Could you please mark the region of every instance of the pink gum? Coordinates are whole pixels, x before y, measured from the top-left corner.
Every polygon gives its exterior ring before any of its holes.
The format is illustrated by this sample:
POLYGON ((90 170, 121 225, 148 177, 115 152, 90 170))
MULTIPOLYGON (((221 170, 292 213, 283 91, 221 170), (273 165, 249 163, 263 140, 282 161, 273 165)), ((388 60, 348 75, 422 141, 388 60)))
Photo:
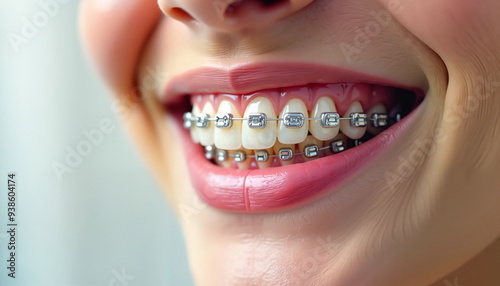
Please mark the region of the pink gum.
POLYGON ((191 96, 191 103, 198 106, 201 110, 206 102, 211 102, 215 110, 218 110, 219 103, 223 100, 230 100, 242 116, 248 104, 254 99, 258 97, 265 97, 271 101, 275 110, 276 114, 279 114, 289 100, 297 98, 303 101, 309 111, 313 110, 318 99, 322 97, 328 97, 332 98, 339 114, 344 115, 351 104, 355 101, 360 101, 364 112, 368 112, 370 108, 379 103, 383 103, 388 111, 394 107, 396 101, 395 97, 398 89, 391 87, 359 83, 345 83, 341 84, 312 84, 305 86, 266 90, 244 95, 216 94, 208 94, 191 96))

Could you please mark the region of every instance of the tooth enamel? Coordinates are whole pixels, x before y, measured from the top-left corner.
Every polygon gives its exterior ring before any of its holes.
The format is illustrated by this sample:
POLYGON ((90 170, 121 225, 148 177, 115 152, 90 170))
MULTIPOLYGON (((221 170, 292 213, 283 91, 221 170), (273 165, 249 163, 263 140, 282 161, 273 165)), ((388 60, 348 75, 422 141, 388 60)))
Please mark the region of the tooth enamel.
POLYGON ((387 112, 385 107, 383 104, 379 103, 374 106, 368 111, 368 115, 369 123, 367 126, 367 130, 370 134, 375 135, 377 135, 385 129, 387 127, 374 127, 372 119, 373 115, 374 114, 378 113, 379 114, 386 114, 387 112))
MULTIPOLYGON (((203 128, 198 128, 197 127, 199 136, 200 142, 201 144, 205 146, 214 145, 214 122, 210 121, 209 121, 207 127, 203 128)), ((211 103, 207 102, 203 108, 200 114, 196 115, 198 116, 206 114, 209 118, 213 118, 215 115, 215 111, 211 103)))
MULTIPOLYGON (((267 149, 272 147, 276 141, 277 125, 276 121, 267 121, 265 127, 261 128, 253 128, 249 127, 250 121, 244 121, 242 125, 242 131, 241 138, 242 146, 246 149, 267 149)), ((277 118, 272 103, 267 98, 259 97, 250 102, 247 107, 244 114, 244 118, 248 118, 252 114, 257 114, 261 113, 265 114, 267 118, 277 118)))
MULTIPOLYGON (((318 139, 323 141, 332 139, 337 135, 339 131, 339 127, 326 128, 321 125, 321 120, 314 120, 310 121, 310 125, 309 130, 314 137, 318 139)), ((332 112, 337 112, 336 107, 332 99, 328 97, 322 97, 318 99, 318 100, 313 110, 310 115, 311 118, 321 118, 323 113, 332 112)))
MULTIPOLYGON (((344 135, 345 134, 348 137, 352 139, 358 139, 364 136, 364 135, 366 131, 366 126, 364 127, 359 127, 351 126, 351 121, 349 120, 342 120, 340 124, 340 129, 344 135)), ((343 116, 345 118, 350 117, 352 113, 363 113, 363 110, 360 102, 358 101, 354 101, 343 116)))
POLYGON ((306 153, 308 147, 317 147, 316 149, 319 155, 315 156, 307 157, 306 154, 302 155, 304 159, 305 162, 310 161, 315 159, 320 158, 320 151, 317 150, 323 146, 323 142, 317 139, 310 135, 304 140, 304 141, 298 144, 298 145, 300 152, 302 152, 306 153))
MULTIPOLYGON (((191 124, 193 125, 190 129, 190 134, 192 139, 194 143, 200 143, 199 132, 199 127, 198 129, 195 125, 195 121, 191 124)), ((195 117, 199 114, 202 113, 197 105, 194 105, 191 114, 192 112, 192 116, 195 117)))
MULTIPOLYGON (((286 152, 285 150, 291 151, 292 154, 295 153, 295 144, 283 144, 279 142, 276 142, 276 143, 273 147, 274 154, 278 154, 279 155, 281 150, 283 150, 284 154, 286 152)), ((283 160, 280 158, 279 157, 282 166, 291 165, 294 163, 294 158, 293 158, 290 160, 283 160)))
POLYGON ((280 114, 280 118, 285 119, 278 122, 278 141, 284 144, 296 144, 302 142, 306 137, 308 133, 308 127, 309 121, 303 120, 303 118, 307 117, 308 113, 307 109, 303 101, 299 99, 292 99, 287 102, 280 114), (302 127, 287 127, 289 121, 291 125, 297 122, 301 122, 302 127))
MULTIPOLYGON (((238 120, 232 120, 231 128, 217 127, 214 130, 214 142, 216 147, 221 149, 230 150, 236 150, 241 147, 241 143, 242 121, 238 120)), ((233 118, 240 118, 241 116, 237 110, 233 103, 227 100, 222 100, 219 105, 219 108, 217 114, 218 116, 222 116, 224 114, 229 114, 233 116, 233 118)))

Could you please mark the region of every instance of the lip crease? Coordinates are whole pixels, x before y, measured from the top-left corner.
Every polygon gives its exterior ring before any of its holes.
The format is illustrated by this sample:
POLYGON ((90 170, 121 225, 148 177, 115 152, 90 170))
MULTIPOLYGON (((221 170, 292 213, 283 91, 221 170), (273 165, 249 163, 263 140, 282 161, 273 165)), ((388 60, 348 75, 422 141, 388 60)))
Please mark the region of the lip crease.
MULTIPOLYGON (((303 163, 286 166, 253 170, 243 170, 220 167, 205 159, 202 146, 191 141, 189 131, 182 128, 182 115, 180 111, 174 113, 174 118, 177 122, 176 126, 183 141, 185 154, 193 186, 201 199, 213 207, 228 211, 253 213, 275 211, 291 207, 311 200, 323 194, 337 191, 340 185, 402 137, 417 116, 421 106, 419 106, 399 122, 367 142, 338 154, 303 163)), ((336 68, 311 64, 275 63, 254 63, 226 69, 215 67, 205 67, 184 73, 172 79, 165 89, 163 100, 167 102, 175 100, 179 95, 221 92, 239 94, 269 88, 293 86, 312 83, 322 83, 361 82, 393 86, 414 91, 417 97, 423 98, 422 89, 406 87, 400 84, 368 75, 336 68)))

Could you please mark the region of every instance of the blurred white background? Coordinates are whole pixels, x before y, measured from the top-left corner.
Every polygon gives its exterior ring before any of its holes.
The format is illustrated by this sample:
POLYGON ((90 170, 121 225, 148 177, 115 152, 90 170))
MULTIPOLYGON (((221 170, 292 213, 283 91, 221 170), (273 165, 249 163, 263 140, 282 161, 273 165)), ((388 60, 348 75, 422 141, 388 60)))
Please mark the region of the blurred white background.
POLYGON ((44 11, 39 3, 51 0, 0 0, 0 263, 0 285, 59 286, 87 285, 118 286, 193 285, 188 268, 184 246, 179 226, 158 188, 123 131, 118 118, 111 108, 111 97, 84 58, 77 30, 77 15, 78 1, 70 0, 65 4, 60 4, 59 11, 44 18, 40 13, 44 11), (18 223, 16 280, 7 277, 7 172, 17 172, 18 223), (65 163, 69 148, 75 149, 85 139, 84 130, 98 129, 102 119, 109 120, 115 128, 108 134, 104 134, 102 140, 69 172, 62 174, 60 181, 53 168, 54 162, 65 163), (37 28, 30 34, 23 35, 27 20, 37 28), (14 38, 13 33, 24 39, 14 38))

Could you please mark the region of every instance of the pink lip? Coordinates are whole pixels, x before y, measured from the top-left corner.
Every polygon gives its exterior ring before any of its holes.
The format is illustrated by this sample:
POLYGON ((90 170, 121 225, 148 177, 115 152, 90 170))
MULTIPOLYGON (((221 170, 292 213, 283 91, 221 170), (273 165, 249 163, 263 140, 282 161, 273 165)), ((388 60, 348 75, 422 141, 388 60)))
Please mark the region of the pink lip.
MULTIPOLYGON (((217 166, 205 159, 203 149, 200 145, 193 143, 188 132, 180 127, 181 123, 177 124, 184 143, 187 161, 193 185, 200 198, 213 207, 229 211, 246 212, 263 212, 280 210, 308 201, 330 190, 336 191, 339 185, 376 157, 382 151, 390 147, 402 134, 413 121, 419 107, 401 121, 368 142, 339 154, 304 163, 287 166, 254 170, 241 170, 224 168, 217 166)), ((223 93, 242 94, 269 88, 303 85, 310 83, 364 82, 395 86, 414 90, 422 96, 421 89, 411 88, 372 76, 330 67, 307 64, 276 63, 240 65, 231 69, 224 69, 213 67, 206 67, 185 73, 173 79, 167 87, 164 99, 168 101, 173 99, 176 95, 198 93, 223 93)), ((180 121, 180 116, 174 116, 180 121)))

